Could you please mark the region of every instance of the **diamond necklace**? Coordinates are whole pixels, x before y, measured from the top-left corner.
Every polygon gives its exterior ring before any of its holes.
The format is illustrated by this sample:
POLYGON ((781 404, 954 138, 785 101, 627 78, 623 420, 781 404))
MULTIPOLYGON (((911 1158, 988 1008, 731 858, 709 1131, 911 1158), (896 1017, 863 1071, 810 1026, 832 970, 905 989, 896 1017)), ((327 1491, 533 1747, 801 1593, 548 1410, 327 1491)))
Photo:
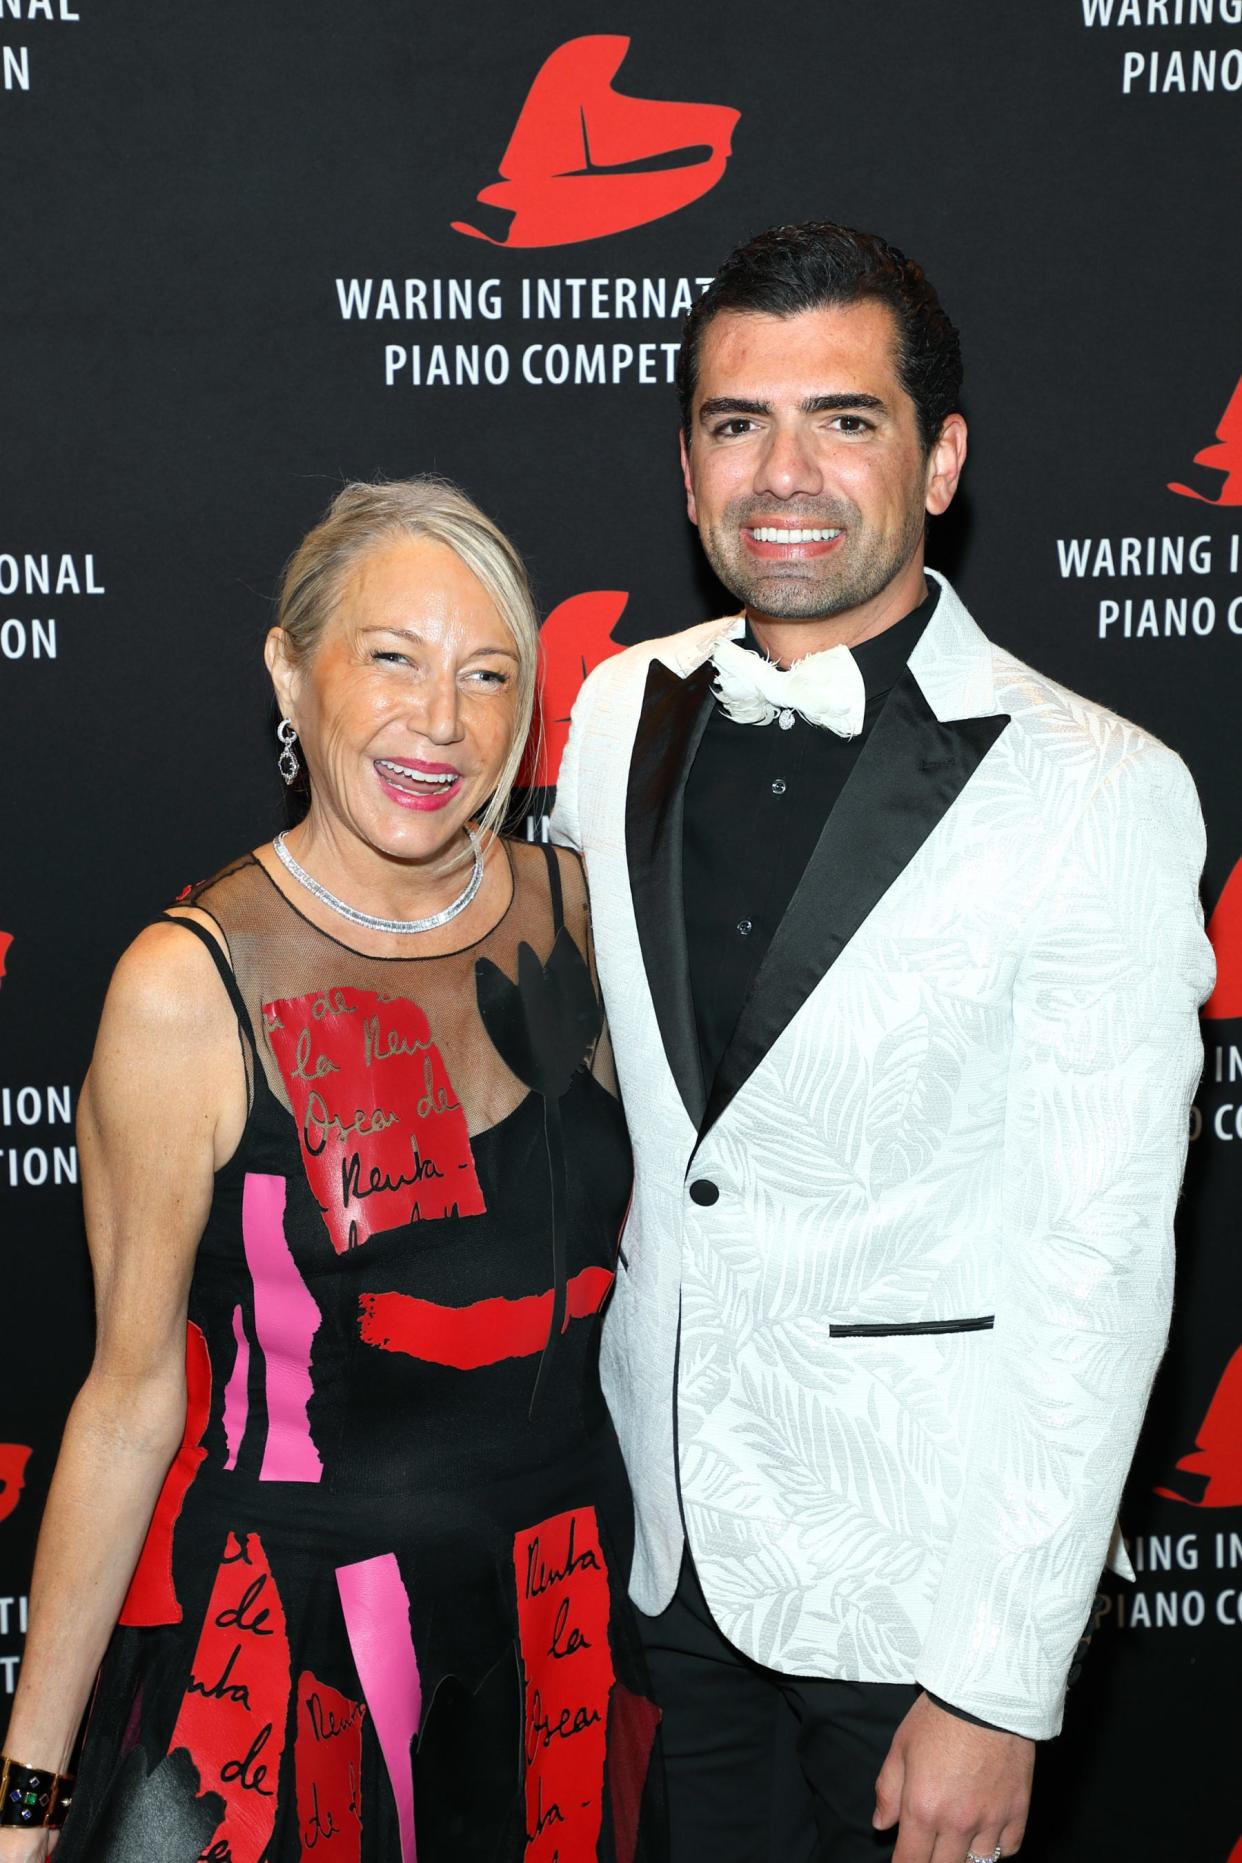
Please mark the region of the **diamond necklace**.
POLYGON ((337 897, 302 868, 285 844, 285 832, 280 833, 273 842, 273 848, 280 862, 297 882, 323 904, 353 924, 380 933, 396 935, 410 935, 434 930, 450 922, 468 907, 477 894, 483 878, 484 864, 481 840, 471 824, 466 822, 465 827, 473 852, 473 869, 465 888, 450 904, 436 914, 420 919, 385 919, 358 910, 337 897))

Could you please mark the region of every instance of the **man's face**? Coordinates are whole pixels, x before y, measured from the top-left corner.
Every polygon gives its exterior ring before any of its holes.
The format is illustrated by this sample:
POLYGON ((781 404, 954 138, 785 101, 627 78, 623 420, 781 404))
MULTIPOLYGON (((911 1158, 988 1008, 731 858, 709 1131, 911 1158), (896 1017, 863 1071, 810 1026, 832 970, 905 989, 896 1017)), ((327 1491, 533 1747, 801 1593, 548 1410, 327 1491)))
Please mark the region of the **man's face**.
POLYGON ((926 511, 946 509, 957 479, 945 486, 941 446, 924 455, 914 403, 899 382, 896 360, 897 324, 889 307, 873 300, 790 316, 721 312, 709 323, 702 340, 689 446, 682 445, 688 507, 716 576, 755 615, 784 619, 826 619, 860 606, 881 593, 921 551, 926 511))

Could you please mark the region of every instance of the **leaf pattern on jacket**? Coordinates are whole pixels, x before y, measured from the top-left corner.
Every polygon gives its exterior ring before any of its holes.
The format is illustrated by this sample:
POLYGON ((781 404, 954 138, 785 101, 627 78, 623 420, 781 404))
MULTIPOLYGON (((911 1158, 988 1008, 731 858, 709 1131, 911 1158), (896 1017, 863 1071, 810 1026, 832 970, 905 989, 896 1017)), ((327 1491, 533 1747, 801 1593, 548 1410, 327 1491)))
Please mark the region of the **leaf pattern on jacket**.
POLYGON ((1204 841, 1194 789, 1180 761, 1148 735, 991 648, 946 586, 914 669, 939 718, 972 717, 993 704, 1013 720, 915 857, 895 880, 697 1149, 693 1171, 721 1185, 719 1202, 701 1210, 686 1198, 685 1169, 696 1139, 666 1060, 636 931, 623 815, 628 764, 650 659, 690 672, 719 625, 619 654, 587 680, 563 769, 564 819, 588 860, 604 994, 637 1158, 637 1192, 625 1242, 630 1260, 605 1327, 602 1372, 634 1486, 639 1530, 631 1589, 643 1610, 660 1611, 675 1586, 685 1520, 706 1596, 723 1633, 760 1662, 805 1673, 923 1683, 979 1716, 1044 1739, 1058 1730, 1067 1671, 1090 1607, 1168 1321, 1173 1213, 1187 1142, 1187 1109, 1201 1059, 1195 1013, 1212 977, 1196 892, 1204 841), (992 1315, 993 1330, 883 1338, 833 1337, 832 1323, 889 1325, 992 1315))

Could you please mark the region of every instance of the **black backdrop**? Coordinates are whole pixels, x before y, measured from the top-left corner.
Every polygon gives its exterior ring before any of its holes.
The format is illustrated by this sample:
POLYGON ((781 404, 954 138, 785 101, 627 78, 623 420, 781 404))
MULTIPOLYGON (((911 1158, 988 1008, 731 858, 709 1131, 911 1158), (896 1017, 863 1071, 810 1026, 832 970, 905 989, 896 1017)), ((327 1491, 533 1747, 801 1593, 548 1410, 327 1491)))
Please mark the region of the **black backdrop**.
POLYGON ((1202 791, 1211 842, 1205 888, 1224 978, 1211 1010, 1182 1220, 1179 1315, 1123 1518, 1141 1572, 1137 1588, 1109 1583, 1106 1618, 1061 1741, 1044 1753, 1028 1856, 1046 1863, 1242 1856, 1237 1670, 1242 1631, 1242 1275, 1235 1238, 1242 1170, 1242 893, 1237 704, 1242 646, 1242 410, 1238 183, 1242 0, 845 0, 799 11, 714 3, 423 7, 406 0, 225 0, 193 9, 137 0, 0 0, 0 397, 0 687, 3 693, 0 1044, 0 1698, 14 1686, 33 1538, 65 1408, 89 1358, 88 1289, 70 1123, 106 978, 119 950, 163 900, 278 826, 282 808, 259 651, 278 565, 344 478, 437 469, 461 480, 527 553, 543 609, 601 590, 558 618, 562 645, 575 626, 630 641, 724 611, 682 512, 667 361, 686 296, 740 238, 774 221, 827 216, 880 231, 922 259, 964 333, 972 452, 965 492, 931 546, 992 636, 1055 676, 1147 725, 1185 756, 1202 791), (628 97, 727 106, 718 115, 627 113, 590 72, 600 48, 559 49, 593 34, 630 39, 615 85, 628 97), (534 79, 557 52, 513 151, 510 244, 489 245, 453 229, 461 221, 503 239, 510 215, 484 202, 534 79), (558 316, 523 317, 523 283, 575 279, 558 316), (405 319, 406 280, 442 281, 440 316, 405 319), (370 281, 370 316, 344 315, 354 280, 370 281), (584 241, 603 213, 637 224, 584 241))

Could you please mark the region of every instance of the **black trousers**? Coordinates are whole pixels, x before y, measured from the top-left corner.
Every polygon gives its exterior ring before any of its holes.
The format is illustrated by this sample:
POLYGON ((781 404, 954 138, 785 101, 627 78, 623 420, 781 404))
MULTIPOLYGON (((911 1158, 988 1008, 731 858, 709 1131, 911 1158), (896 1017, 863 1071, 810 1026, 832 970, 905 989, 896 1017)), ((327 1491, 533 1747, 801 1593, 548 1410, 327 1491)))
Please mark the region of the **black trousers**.
POLYGON ((674 1863, 882 1863, 891 1857, 897 1832, 877 1833, 872 1828, 875 1782, 895 1730, 919 1694, 918 1686, 797 1678, 762 1667, 732 1647, 715 1626, 687 1551, 675 1597, 659 1617, 639 1616, 654 1695, 663 1711, 662 1736, 674 1863))

